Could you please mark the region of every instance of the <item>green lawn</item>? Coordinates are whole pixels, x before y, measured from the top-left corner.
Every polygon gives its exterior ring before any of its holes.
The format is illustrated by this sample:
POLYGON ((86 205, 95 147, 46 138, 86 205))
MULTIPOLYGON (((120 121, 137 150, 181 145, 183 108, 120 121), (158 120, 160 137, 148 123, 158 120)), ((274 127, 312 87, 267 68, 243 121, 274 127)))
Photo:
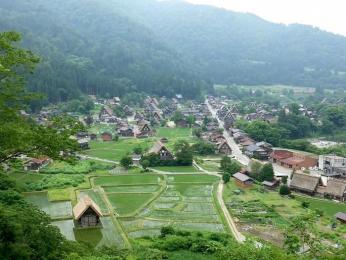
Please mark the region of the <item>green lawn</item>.
POLYGON ((178 183, 186 183, 184 182, 193 183, 212 183, 218 181, 219 179, 218 177, 204 174, 200 174, 196 175, 197 174, 181 175, 178 174, 174 175, 170 175, 168 176, 168 180, 169 182, 178 183))
POLYGON ((98 177, 94 178, 94 184, 97 186, 112 186, 122 185, 149 184, 156 184, 160 181, 162 180, 162 176, 154 174, 142 174, 140 175, 128 175, 108 176, 98 177))
POLYGON ((148 203, 153 196, 153 194, 149 193, 110 193, 112 194, 107 194, 109 200, 112 205, 117 213, 121 216, 127 215, 133 213, 137 210, 144 206, 147 202, 148 203))
POLYGON ((169 172, 186 173, 195 172, 199 172, 199 170, 192 166, 163 166, 161 167, 154 167, 153 169, 159 170, 160 171, 169 172))
POLYGON ((328 216, 332 217, 338 212, 346 212, 346 204, 344 203, 339 203, 327 200, 316 199, 303 196, 296 196, 296 199, 301 202, 305 201, 310 203, 309 206, 310 209, 317 209, 321 210, 328 216))
POLYGON ((12 172, 14 173, 10 173, 9 176, 16 181, 18 185, 22 187, 29 183, 32 183, 41 181, 46 175, 37 173, 19 172, 12 172))
POLYGON ((168 141, 170 141, 170 139, 188 139, 192 137, 192 129, 190 128, 168 128, 162 127, 157 129, 157 134, 156 132, 157 137, 164 137, 168 138, 168 141))
POLYGON ((128 154, 132 154, 134 148, 140 147, 144 150, 149 149, 154 143, 156 139, 154 138, 141 139, 132 138, 120 139, 116 142, 112 141, 111 142, 93 141, 89 143, 90 149, 83 152, 88 156, 104 159, 118 161, 123 157, 128 154))

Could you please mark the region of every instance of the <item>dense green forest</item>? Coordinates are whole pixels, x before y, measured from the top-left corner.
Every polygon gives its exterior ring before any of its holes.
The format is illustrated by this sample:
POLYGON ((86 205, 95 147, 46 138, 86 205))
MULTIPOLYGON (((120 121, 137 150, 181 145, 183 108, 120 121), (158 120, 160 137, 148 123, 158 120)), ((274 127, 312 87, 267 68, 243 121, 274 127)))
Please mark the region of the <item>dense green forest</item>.
POLYGON ((346 38, 328 33, 308 26, 296 25, 286 26, 267 22, 253 15, 236 13, 211 7, 190 5, 181 1, 132 0, 133 1, 109 0, 2 0, 0 6, 0 31, 14 30, 23 33, 23 46, 29 48, 40 55, 41 62, 36 72, 29 80, 29 87, 33 90, 46 93, 50 101, 57 102, 80 96, 81 93, 96 94, 103 96, 121 96, 129 92, 145 92, 153 94, 171 96, 179 92, 189 98, 194 98, 211 89, 212 83, 261 84, 273 84, 278 83, 322 87, 344 87, 346 83, 346 38))

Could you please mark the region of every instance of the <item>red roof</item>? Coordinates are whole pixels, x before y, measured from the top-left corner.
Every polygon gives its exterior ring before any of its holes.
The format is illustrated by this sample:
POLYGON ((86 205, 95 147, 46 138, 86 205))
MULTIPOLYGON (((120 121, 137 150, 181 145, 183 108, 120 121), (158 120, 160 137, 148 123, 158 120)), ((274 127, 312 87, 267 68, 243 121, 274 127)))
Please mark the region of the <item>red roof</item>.
POLYGON ((295 157, 286 158, 288 159, 281 160, 281 162, 289 165, 296 165, 305 161, 305 160, 299 157, 293 156, 295 157))
POLYGON ((293 153, 288 151, 282 150, 274 150, 272 154, 272 158, 275 159, 279 160, 286 159, 293 156, 293 153))

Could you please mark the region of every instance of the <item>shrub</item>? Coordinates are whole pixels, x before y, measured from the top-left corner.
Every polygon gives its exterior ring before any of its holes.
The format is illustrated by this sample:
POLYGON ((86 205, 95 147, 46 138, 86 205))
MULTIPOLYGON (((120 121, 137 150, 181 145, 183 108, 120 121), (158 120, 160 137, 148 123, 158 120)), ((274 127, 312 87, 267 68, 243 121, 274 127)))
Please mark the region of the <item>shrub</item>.
POLYGON ((160 233, 160 237, 166 237, 168 235, 174 235, 175 233, 175 231, 173 227, 171 226, 165 226, 161 228, 160 233))
POLYGON ((291 192, 288 186, 287 185, 283 185, 280 187, 279 194, 282 195, 289 195, 291 192))
POLYGON ((229 182, 230 180, 231 175, 228 173, 224 173, 222 176, 223 181, 225 184, 229 182))
POLYGON ((124 156, 120 161, 120 165, 126 169, 130 168, 130 167, 133 163, 132 158, 128 156, 124 156))
POLYGON ((310 204, 310 203, 306 201, 303 201, 301 204, 302 207, 304 208, 308 208, 310 204))

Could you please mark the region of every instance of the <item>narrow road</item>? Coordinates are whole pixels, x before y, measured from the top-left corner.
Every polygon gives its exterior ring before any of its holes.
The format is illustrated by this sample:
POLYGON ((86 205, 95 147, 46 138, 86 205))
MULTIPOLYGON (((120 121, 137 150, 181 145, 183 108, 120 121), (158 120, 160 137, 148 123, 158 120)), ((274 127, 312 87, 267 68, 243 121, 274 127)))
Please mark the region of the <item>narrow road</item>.
POLYGON ((239 147, 235 142, 234 140, 225 129, 224 126, 223 122, 217 117, 217 113, 215 109, 212 108, 212 107, 206 99, 205 103, 207 104, 208 108, 211 113, 213 118, 217 119, 220 128, 224 129, 223 134, 227 142, 231 148, 232 149, 232 153, 235 157, 235 159, 243 165, 245 166, 249 166, 250 162, 250 160, 247 156, 243 154, 239 147))
POLYGON ((120 162, 111 160, 99 158, 97 157, 93 157, 81 154, 78 154, 78 156, 79 156, 83 159, 87 159, 99 161, 109 163, 120 164, 118 163, 120 162))
POLYGON ((219 181, 217 192, 217 199, 223 213, 226 219, 228 225, 233 235, 238 242, 243 243, 245 240, 245 236, 242 235, 238 230, 231 216, 230 215, 228 210, 224 202, 223 197, 223 192, 224 184, 222 180, 219 181))
MULTIPOLYGON (((212 107, 209 103, 207 99, 205 102, 207 105, 209 110, 214 118, 218 120, 219 126, 219 127, 224 129, 224 130, 223 134, 227 142, 230 146, 232 150, 232 154, 236 157, 234 158, 243 165, 247 167, 251 166, 250 165, 251 159, 242 153, 242 152, 239 147, 235 142, 234 140, 224 128, 224 124, 223 123, 217 116, 217 111, 214 109, 212 107)), ((273 162, 274 175, 279 176, 286 176, 290 177, 291 173, 292 175, 292 170, 283 167, 274 163, 273 162)), ((264 163, 264 162, 259 161, 259 162, 264 163)))

